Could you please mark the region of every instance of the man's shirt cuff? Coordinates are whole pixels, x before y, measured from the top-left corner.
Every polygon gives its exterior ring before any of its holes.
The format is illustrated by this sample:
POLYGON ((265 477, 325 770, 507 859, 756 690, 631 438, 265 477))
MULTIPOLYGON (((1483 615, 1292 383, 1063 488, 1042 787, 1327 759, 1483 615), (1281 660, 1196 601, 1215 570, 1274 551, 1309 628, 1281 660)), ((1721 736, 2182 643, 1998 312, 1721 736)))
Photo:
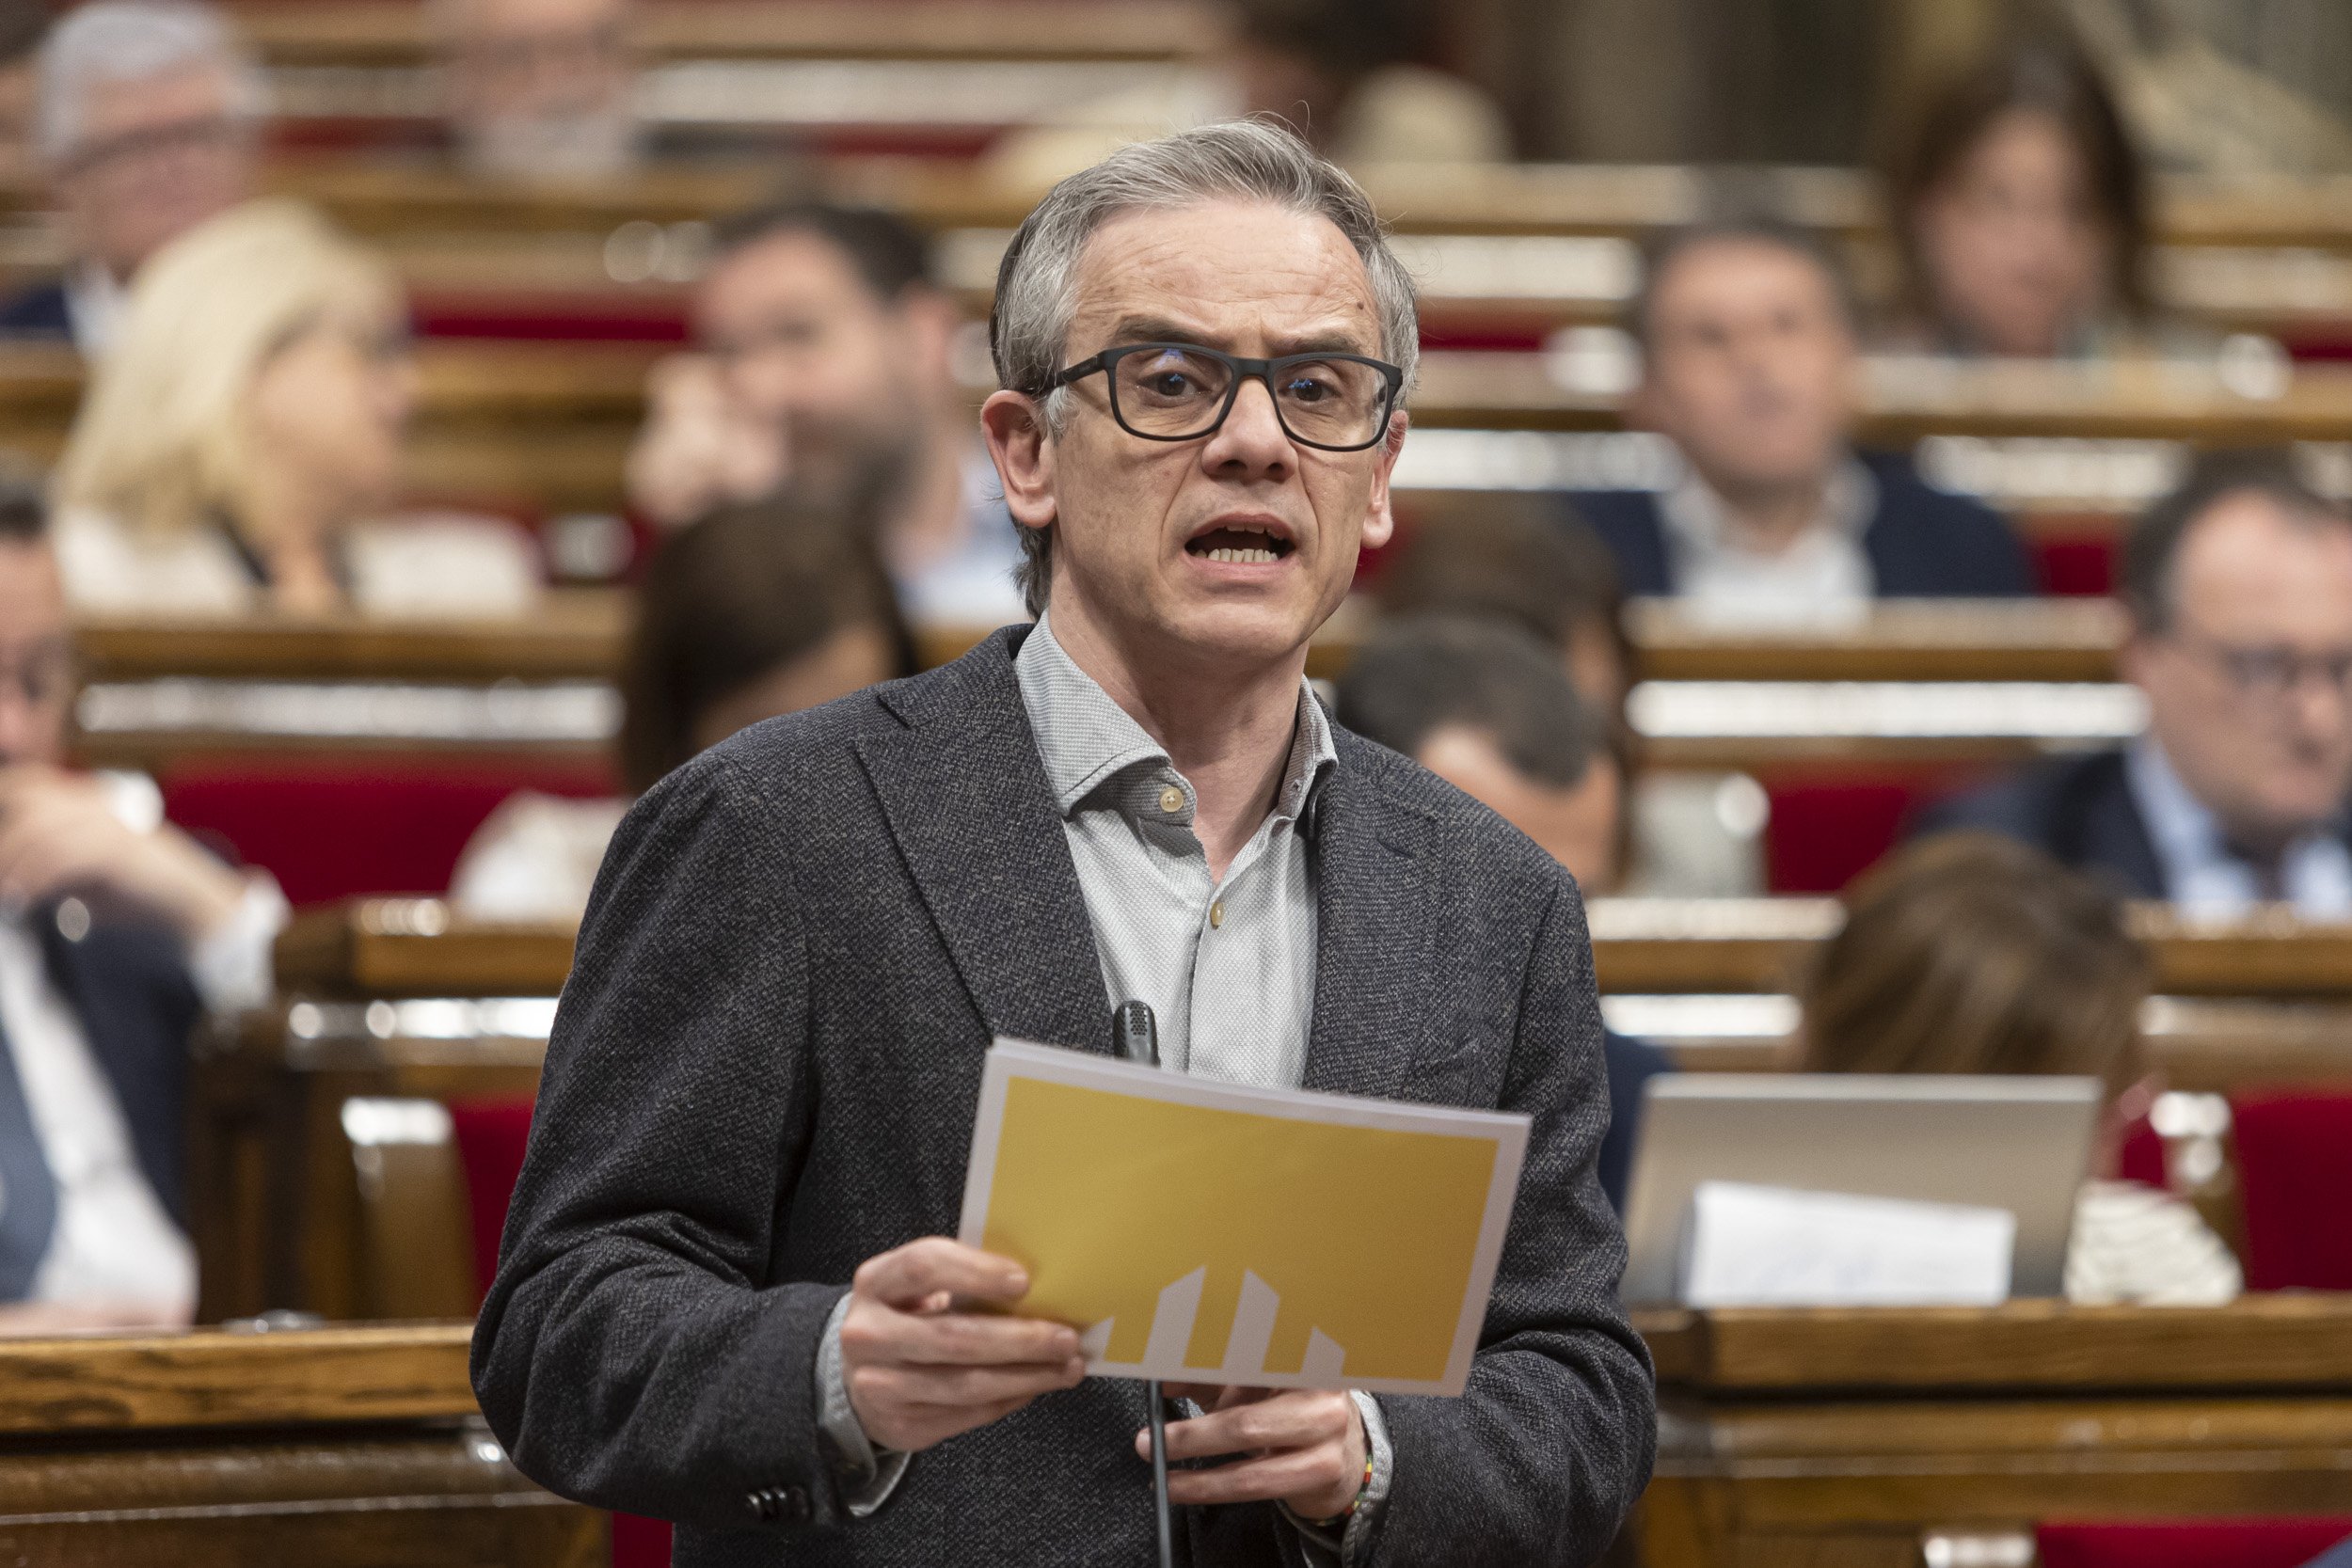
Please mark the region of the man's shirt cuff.
POLYGON ((841 1326, 851 1299, 846 1292, 837 1302, 823 1329, 815 1368, 820 1433, 832 1449, 844 1503, 852 1518, 866 1518, 880 1509, 892 1494, 904 1473, 912 1455, 877 1448, 868 1438, 850 1399, 840 1342, 841 1326))
POLYGON ((188 953, 189 974, 204 1006, 213 1015, 226 1017, 268 1004, 274 990, 274 942, 290 918, 290 906, 277 881, 265 870, 246 870, 246 890, 232 915, 221 927, 192 946, 188 953))
POLYGON ((1393 1476, 1394 1455, 1377 1400, 1366 1392, 1351 1390, 1363 1424, 1372 1472, 1354 1512, 1340 1528, 1326 1529, 1301 1517, 1285 1503, 1280 1506, 1282 1513, 1297 1530, 1308 1549, 1311 1560, 1320 1564, 1335 1563, 1347 1568, 1368 1561, 1381 1507, 1391 1489, 1393 1476))

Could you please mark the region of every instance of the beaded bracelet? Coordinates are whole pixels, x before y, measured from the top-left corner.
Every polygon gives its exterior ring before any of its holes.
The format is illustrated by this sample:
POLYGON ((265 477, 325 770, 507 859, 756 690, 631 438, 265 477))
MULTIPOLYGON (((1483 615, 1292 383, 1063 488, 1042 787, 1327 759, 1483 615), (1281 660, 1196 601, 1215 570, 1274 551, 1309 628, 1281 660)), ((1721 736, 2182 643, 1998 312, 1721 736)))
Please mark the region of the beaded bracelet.
POLYGON ((1361 1483, 1356 1496, 1343 1512, 1325 1519, 1309 1522, 1316 1528, 1328 1529, 1342 1525, 1351 1519, 1361 1507, 1370 1492, 1375 1475, 1375 1457, 1368 1451, 1361 1483))

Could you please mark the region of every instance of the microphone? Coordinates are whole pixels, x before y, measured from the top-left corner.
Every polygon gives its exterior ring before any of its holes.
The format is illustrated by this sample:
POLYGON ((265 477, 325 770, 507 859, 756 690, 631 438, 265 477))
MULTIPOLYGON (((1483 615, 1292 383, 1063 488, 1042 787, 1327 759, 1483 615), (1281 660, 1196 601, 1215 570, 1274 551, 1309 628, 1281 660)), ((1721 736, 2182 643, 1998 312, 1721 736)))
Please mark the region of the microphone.
POLYGON ((1115 1010, 1112 1022, 1114 1053, 1130 1062, 1157 1068, 1160 1063, 1154 1013, 1148 1004, 1140 1000, 1128 1000, 1115 1010))
MULTIPOLYGON (((1159 1563, 1162 1568, 1173 1568, 1172 1527, 1168 1473, 1165 1410, 1160 1383, 1155 1379, 1147 1382, 1147 1400, 1159 1563)), ((1157 1068, 1160 1064, 1155 1018, 1152 1006, 1137 998, 1120 1004, 1112 1017, 1112 1053, 1129 1062, 1157 1068)))

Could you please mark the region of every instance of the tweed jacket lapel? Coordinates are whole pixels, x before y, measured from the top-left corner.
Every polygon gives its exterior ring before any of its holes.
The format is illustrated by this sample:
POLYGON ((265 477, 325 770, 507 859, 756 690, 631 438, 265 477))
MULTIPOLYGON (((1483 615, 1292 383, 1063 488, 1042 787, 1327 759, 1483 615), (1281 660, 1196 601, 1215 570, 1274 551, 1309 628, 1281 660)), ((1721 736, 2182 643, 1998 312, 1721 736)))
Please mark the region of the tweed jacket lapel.
POLYGON ((895 734, 863 736, 855 745, 894 838, 961 978, 991 1033, 1107 1053, 1109 1009, 1089 920, 1020 695, 1011 660, 1024 630, 1000 631, 956 662, 927 677, 880 688, 878 698, 906 726, 895 734))
POLYGON ((1430 886, 1435 867, 1434 825, 1428 817, 1392 799, 1380 785, 1384 763, 1378 751, 1344 732, 1336 733, 1340 756, 1317 800, 1313 842, 1317 871, 1318 948, 1316 988, 1304 1086, 1315 1090, 1394 1099, 1415 1056, 1423 1050, 1431 979, 1428 954, 1432 944, 1430 886))

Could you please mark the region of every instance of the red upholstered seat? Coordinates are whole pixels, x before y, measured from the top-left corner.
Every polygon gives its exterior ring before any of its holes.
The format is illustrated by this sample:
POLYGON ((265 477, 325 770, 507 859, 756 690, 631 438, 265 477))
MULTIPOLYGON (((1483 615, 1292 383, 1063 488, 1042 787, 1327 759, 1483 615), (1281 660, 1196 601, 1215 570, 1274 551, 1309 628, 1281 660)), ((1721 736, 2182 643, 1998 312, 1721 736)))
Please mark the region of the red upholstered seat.
POLYGON ((2100 596, 2113 592, 2117 548, 2116 537, 2111 522, 2106 528, 2090 528, 2077 534, 2051 530, 2039 531, 2029 546, 2038 578, 2045 594, 2066 596, 2100 596))
POLYGON ((1836 894, 1894 847, 1913 813, 1967 783, 1947 768, 1839 770, 1777 773, 1764 781, 1771 808, 1764 834, 1767 886, 1774 895, 1836 894))
POLYGON ((2352 1290, 2352 1208, 2344 1198, 2352 1190, 2352 1095, 2290 1092, 2233 1099, 2233 1132, 2245 1214, 2247 1285, 2256 1291, 2291 1289, 2352 1290))
POLYGON ((467 1183, 479 1304, 495 1274, 502 1228, 514 1189, 522 1166, 534 1102, 525 1096, 456 1101, 450 1103, 453 1137, 467 1183))
POLYGON ((2037 1531, 2041 1568, 2299 1568, 2352 1535, 2352 1518, 2296 1518, 2115 1524, 2056 1524, 2043 1526, 2037 1531))
POLYGON ((571 797, 611 794, 613 782, 602 764, 500 765, 454 763, 445 766, 271 763, 242 759, 178 768, 160 781, 167 817, 191 832, 218 839, 246 863, 270 870, 296 906, 366 895, 443 893, 466 842, 501 800, 520 788, 571 797))
MULTIPOLYGON (((516 1097, 452 1102, 453 1137, 466 1176, 476 1270, 477 1298, 485 1293, 495 1273, 501 1236, 514 1187, 521 1170, 533 1107, 530 1098, 516 1097)), ((615 1513, 612 1518, 612 1568, 668 1568, 671 1560, 672 1526, 666 1521, 615 1513)))

